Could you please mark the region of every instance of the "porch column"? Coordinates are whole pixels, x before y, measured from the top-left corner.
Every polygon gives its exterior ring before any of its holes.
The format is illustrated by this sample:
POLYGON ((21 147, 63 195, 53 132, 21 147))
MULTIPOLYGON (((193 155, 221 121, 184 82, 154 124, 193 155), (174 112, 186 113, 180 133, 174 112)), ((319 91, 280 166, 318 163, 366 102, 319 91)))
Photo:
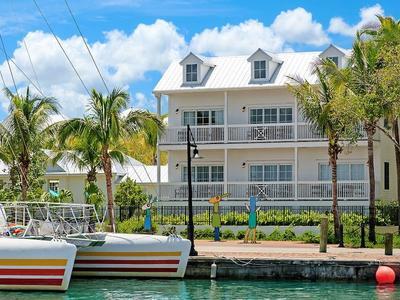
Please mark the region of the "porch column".
POLYGON ((295 99, 294 116, 294 138, 296 142, 298 139, 298 102, 296 98, 295 99))
POLYGON ((224 193, 227 192, 228 192, 228 150, 226 147, 224 150, 224 193))
POLYGON ((227 143, 228 141, 228 93, 226 90, 224 93, 224 143, 227 143))
POLYGON ((296 201, 298 197, 298 148, 297 145, 294 149, 294 182, 295 184, 294 195, 296 201))
MULTIPOLYGON (((159 145, 160 137, 158 133, 157 135, 157 179, 157 200, 160 201, 161 199, 161 178, 160 151, 159 145)), ((157 116, 160 117, 161 115, 161 94, 156 94, 157 104, 157 116)))

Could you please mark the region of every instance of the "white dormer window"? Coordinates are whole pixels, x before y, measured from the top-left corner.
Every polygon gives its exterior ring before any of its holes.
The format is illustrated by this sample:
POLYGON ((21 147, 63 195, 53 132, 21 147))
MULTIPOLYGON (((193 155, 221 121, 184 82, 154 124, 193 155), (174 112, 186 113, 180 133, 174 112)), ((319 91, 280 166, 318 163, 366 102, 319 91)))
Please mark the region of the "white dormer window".
POLYGON ((327 59, 328 59, 335 63, 336 66, 338 66, 339 62, 339 60, 337 56, 333 56, 331 57, 327 57, 327 59))
POLYGON ((265 60, 262 60, 258 61, 254 61, 254 79, 266 79, 266 62, 265 60))
POLYGON ((186 67, 186 82, 197 82, 198 80, 198 65, 196 64, 187 64, 186 67))

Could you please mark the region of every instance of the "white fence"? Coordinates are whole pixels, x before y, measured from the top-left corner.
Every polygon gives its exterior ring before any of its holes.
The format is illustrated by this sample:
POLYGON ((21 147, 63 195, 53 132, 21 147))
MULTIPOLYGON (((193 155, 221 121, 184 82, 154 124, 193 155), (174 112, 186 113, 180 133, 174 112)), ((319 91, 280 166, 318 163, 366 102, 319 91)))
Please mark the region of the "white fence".
MULTIPOLYGON (((298 182, 297 188, 295 182, 227 182, 227 191, 230 195, 227 199, 244 200, 253 195, 265 200, 327 200, 332 198, 332 186, 331 182, 319 181, 313 182, 298 182)), ((342 200, 367 200, 369 196, 369 186, 367 181, 343 181, 338 183, 338 198, 342 200)), ((224 183, 212 183, 208 182, 200 183, 197 182, 192 185, 193 195, 193 199, 202 200, 224 193, 224 183)), ((186 182, 180 183, 167 183, 161 184, 161 200, 187 200, 188 196, 188 187, 186 182)))

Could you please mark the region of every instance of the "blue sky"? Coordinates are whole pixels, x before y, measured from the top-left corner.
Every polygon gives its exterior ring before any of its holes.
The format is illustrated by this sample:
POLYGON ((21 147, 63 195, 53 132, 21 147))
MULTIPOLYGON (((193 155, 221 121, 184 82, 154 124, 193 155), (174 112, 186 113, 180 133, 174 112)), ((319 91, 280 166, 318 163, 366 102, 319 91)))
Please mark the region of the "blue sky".
MULTIPOLYGON (((155 102, 151 92, 162 73, 172 60, 182 57, 189 51, 207 55, 246 55, 260 47, 274 52, 320 50, 333 43, 346 48, 351 47, 352 37, 356 29, 374 20, 376 14, 384 14, 399 18, 400 6, 396 1, 285 1, 234 1, 220 0, 214 1, 166 0, 162 1, 142 0, 68 0, 70 5, 109 86, 125 87, 131 92, 131 106, 155 110, 155 102)), ((87 95, 63 55, 31 0, 1 0, 0 5, 0 30, 8 53, 33 81, 37 81, 45 94, 57 97, 62 105, 64 114, 71 116, 81 115, 85 108, 87 95), (25 46, 29 49, 34 68, 30 64, 25 46)), ((36 0, 82 76, 86 86, 104 89, 79 36, 63 0, 36 0)), ((4 55, 0 55, 0 69, 8 86, 13 87, 4 55)), ((14 67, 14 73, 18 88, 23 89, 27 84, 26 80, 14 67)), ((7 113, 8 101, 0 95, 0 119, 7 113)))

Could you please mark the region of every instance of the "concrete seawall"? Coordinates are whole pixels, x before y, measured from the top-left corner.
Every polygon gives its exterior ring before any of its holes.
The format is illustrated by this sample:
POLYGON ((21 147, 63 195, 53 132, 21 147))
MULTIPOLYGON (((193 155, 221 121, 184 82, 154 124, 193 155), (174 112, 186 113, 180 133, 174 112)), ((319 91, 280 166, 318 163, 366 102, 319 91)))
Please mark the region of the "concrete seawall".
MULTIPOLYGON (((186 272, 185 278, 210 278, 210 271, 211 265, 214 261, 217 266, 217 278, 234 279, 303 279, 316 281, 321 280, 367 281, 371 281, 375 280, 375 273, 377 269, 382 263, 373 260, 369 261, 329 260, 309 260, 287 259, 236 259, 224 258, 202 257, 191 257, 186 272)), ((397 282, 400 275, 400 262, 384 263, 396 270, 397 282)))

